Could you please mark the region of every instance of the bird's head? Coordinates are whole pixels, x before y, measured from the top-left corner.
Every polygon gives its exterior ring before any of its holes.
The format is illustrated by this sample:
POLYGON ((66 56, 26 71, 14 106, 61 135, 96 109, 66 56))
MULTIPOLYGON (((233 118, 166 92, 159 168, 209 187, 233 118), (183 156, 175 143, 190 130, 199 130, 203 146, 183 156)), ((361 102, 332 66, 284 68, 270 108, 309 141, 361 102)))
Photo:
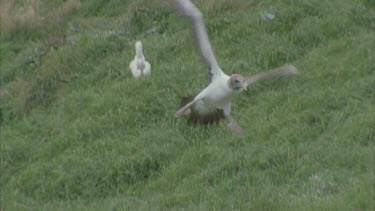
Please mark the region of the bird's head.
POLYGON ((246 85, 245 78, 242 76, 238 74, 234 74, 230 76, 229 83, 229 87, 234 90, 240 91, 245 90, 245 91, 247 90, 246 85))
POLYGON ((135 44, 135 48, 136 54, 138 57, 142 57, 143 55, 143 46, 141 42, 139 41, 138 40, 135 44))

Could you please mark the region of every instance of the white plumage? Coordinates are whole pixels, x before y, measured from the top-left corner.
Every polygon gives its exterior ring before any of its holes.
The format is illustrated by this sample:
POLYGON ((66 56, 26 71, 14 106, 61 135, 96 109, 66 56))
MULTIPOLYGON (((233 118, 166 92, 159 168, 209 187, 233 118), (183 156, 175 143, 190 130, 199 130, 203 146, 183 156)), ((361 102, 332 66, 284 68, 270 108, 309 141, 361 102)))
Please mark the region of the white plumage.
POLYGON ((247 89, 247 87, 257 81, 273 77, 277 77, 291 75, 297 73, 297 69, 292 65, 286 65, 266 72, 262 72, 250 77, 245 78, 237 73, 230 76, 224 73, 217 62, 210 44, 203 20, 202 14, 190 0, 169 0, 172 6, 180 12, 185 17, 190 21, 193 28, 194 36, 198 45, 199 50, 204 60, 209 67, 209 75, 212 82, 197 95, 193 98, 184 98, 187 99, 191 99, 187 102, 183 102, 180 108, 175 114, 176 118, 185 115, 189 115, 195 122, 210 123, 215 122, 217 119, 224 118, 228 119, 228 126, 234 133, 242 134, 243 130, 230 115, 231 107, 231 101, 234 96, 242 91, 247 89))
POLYGON ((143 46, 141 42, 139 41, 137 41, 135 45, 135 52, 136 54, 134 58, 130 63, 129 67, 133 76, 137 79, 143 75, 151 75, 151 66, 149 62, 147 61, 146 60, 143 54, 143 46))

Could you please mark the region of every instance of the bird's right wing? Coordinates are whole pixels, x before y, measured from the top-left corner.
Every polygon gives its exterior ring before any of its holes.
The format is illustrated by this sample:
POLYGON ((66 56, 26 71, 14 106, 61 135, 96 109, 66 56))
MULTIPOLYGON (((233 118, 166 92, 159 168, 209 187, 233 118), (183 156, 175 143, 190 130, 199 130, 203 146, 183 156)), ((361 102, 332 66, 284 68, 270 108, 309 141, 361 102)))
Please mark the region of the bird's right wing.
POLYGON ((150 75, 151 73, 151 66, 149 62, 147 61, 145 61, 145 67, 143 71, 144 74, 146 75, 150 75))
POLYGON ((262 80, 275 77, 282 77, 287 76, 294 75, 298 73, 298 71, 296 67, 290 64, 289 64, 267 71, 258 73, 250 77, 246 77, 245 79, 246 87, 260 80, 262 80))
POLYGON ((173 7, 186 18, 191 22, 194 34, 195 39, 196 39, 199 50, 204 60, 209 67, 209 71, 210 79, 213 80, 217 76, 224 73, 219 66, 212 49, 207 33, 203 20, 202 14, 196 6, 189 0, 168 0, 173 7))
POLYGON ((185 114, 186 114, 186 113, 190 107, 194 105, 194 103, 195 103, 200 100, 204 98, 208 95, 209 91, 209 89, 207 89, 207 87, 201 91, 193 100, 182 107, 175 113, 175 117, 179 117, 185 114))

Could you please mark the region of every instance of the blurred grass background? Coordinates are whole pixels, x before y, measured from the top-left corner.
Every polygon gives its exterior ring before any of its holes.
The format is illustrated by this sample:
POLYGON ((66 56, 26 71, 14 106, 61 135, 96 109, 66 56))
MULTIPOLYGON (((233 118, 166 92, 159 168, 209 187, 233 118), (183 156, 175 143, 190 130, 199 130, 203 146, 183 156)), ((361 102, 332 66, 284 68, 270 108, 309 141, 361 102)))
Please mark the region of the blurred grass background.
POLYGON ((184 119, 173 118, 181 96, 198 93, 207 83, 207 68, 198 56, 189 25, 162 0, 80 0, 53 1, 41 0, 0 0, 1 34, 0 124, 1 130, 1 210, 161 210, 177 209, 200 210, 372 210, 374 206, 374 54, 375 5, 373 0, 263 0, 193 0, 202 11, 216 56, 225 72, 249 75, 288 63, 294 64, 301 71, 298 76, 281 83, 272 81, 259 83, 233 101, 232 114, 247 132, 243 138, 235 137, 228 131, 223 123, 209 127, 189 125, 184 119), (144 43, 146 58, 153 67, 153 77, 134 80, 127 67, 134 56, 134 42, 139 39, 144 43), (269 21, 260 16, 265 12, 271 13, 276 17, 269 21))

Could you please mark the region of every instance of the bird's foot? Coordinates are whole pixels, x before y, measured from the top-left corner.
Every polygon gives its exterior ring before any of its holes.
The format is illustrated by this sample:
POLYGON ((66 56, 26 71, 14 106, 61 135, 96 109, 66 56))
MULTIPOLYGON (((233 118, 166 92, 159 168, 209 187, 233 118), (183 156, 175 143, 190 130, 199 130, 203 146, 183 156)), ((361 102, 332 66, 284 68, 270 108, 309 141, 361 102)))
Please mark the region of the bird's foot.
POLYGON ((241 135, 240 136, 244 135, 244 131, 240 125, 231 117, 228 118, 228 122, 227 126, 231 131, 237 135, 241 135))

